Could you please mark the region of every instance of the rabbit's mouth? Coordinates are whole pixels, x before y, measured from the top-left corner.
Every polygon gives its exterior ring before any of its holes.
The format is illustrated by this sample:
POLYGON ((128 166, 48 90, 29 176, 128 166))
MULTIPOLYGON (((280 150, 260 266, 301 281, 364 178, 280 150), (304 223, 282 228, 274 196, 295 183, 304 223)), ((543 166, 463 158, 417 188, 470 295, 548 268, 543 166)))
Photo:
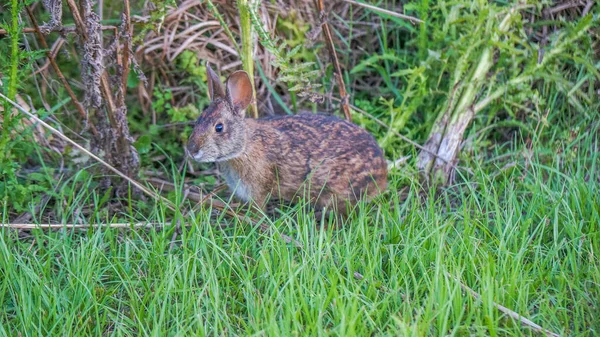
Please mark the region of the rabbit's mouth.
POLYGON ((202 162, 202 158, 204 155, 204 151, 201 150, 199 151, 195 154, 192 156, 194 160, 199 161, 197 162, 202 162))

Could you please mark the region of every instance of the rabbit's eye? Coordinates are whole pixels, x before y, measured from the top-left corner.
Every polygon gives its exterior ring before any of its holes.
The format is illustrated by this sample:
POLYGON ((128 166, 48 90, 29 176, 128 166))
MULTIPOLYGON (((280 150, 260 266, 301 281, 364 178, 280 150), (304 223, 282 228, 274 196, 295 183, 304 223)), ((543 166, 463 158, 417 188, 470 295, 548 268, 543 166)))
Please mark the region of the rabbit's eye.
POLYGON ((215 125, 215 130, 217 133, 221 133, 223 130, 223 124, 221 123, 219 123, 215 125))

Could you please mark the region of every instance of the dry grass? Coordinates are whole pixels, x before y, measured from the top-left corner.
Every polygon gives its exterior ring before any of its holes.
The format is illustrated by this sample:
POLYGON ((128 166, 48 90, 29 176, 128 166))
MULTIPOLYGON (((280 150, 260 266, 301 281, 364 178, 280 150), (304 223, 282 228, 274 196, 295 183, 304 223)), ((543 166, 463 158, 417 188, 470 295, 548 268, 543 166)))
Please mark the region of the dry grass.
MULTIPOLYGON (((242 63, 237 50, 238 41, 233 42, 204 3, 196 0, 183 1, 177 8, 170 8, 164 19, 162 30, 158 32, 149 32, 144 41, 136 50, 139 59, 143 59, 149 66, 148 76, 151 80, 147 88, 139 87, 145 109, 149 112, 153 88, 158 84, 170 89, 173 93, 173 101, 180 107, 192 102, 190 87, 178 85, 186 74, 175 72, 174 60, 185 50, 191 51, 198 56, 198 61, 208 61, 222 71, 227 72, 241 68, 242 63)), ((326 3, 325 10, 329 14, 328 23, 336 33, 332 35, 336 45, 344 44, 357 46, 356 53, 340 55, 344 69, 349 69, 374 50, 378 44, 375 31, 378 27, 380 19, 376 16, 369 16, 367 22, 365 10, 359 6, 350 10, 351 5, 343 1, 335 1, 326 3)), ((261 3, 260 11, 262 22, 273 37, 286 38, 285 32, 278 28, 275 22, 279 19, 288 19, 294 22, 300 27, 305 26, 318 27, 322 21, 319 17, 319 13, 312 0, 284 1, 279 0, 274 4, 265 1, 261 3)), ((273 56, 263 47, 257 44, 255 54, 255 62, 259 63, 271 85, 277 89, 286 102, 291 102, 286 85, 278 81, 278 69, 272 66, 273 56)), ((227 1, 213 1, 219 11, 235 36, 239 36, 239 26, 238 11, 233 2, 227 1)), ((261 115, 273 114, 274 109, 269 99, 269 94, 266 84, 257 80, 257 98, 261 115)), ((321 33, 317 32, 307 32, 307 47, 313 47, 315 43, 323 43, 321 33)), ((329 55, 326 50, 321 50, 317 56, 325 66, 329 63, 329 55)), ((361 87, 377 85, 378 80, 366 83, 363 78, 353 81, 361 87)), ((149 17, 136 17, 141 21, 146 21, 149 17)))

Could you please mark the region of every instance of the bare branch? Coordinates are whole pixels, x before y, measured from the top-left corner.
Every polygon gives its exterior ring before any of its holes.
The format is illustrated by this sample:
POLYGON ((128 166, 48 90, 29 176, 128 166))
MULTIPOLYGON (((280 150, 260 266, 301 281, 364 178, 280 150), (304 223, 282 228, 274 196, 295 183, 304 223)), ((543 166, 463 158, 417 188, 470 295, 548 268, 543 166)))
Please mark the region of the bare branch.
POLYGON ((322 28, 332 61, 334 66, 335 74, 341 101, 341 107, 346 120, 351 121, 351 114, 350 109, 348 105, 348 97, 340 65, 338 59, 334 44, 332 37, 331 31, 327 22, 326 17, 327 16, 324 7, 323 0, 315 0, 319 13, 322 28))
POLYGON ((0 228, 27 229, 60 229, 64 228, 75 229, 102 228, 102 227, 119 228, 129 229, 130 228, 134 229, 139 228, 150 228, 163 227, 167 226, 163 223, 114 223, 92 224, 69 224, 47 223, 43 224, 21 223, 0 223, 0 228))

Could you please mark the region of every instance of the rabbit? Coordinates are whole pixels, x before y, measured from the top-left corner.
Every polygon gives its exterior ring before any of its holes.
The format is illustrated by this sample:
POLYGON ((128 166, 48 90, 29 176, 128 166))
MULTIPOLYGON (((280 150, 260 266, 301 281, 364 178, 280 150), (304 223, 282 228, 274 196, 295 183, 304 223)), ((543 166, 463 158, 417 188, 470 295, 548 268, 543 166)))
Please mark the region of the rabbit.
POLYGON ((318 212, 328 209, 342 215, 347 213, 346 207, 354 205, 363 195, 370 199, 386 189, 387 181, 387 167, 383 152, 373 136, 359 126, 336 117, 309 113, 286 116, 279 116, 257 119, 245 117, 245 111, 253 97, 253 89, 248 74, 244 71, 236 71, 227 78, 224 89, 218 76, 207 63, 208 90, 211 102, 198 118, 186 147, 186 153, 199 163, 215 162, 229 187, 237 197, 245 202, 253 201, 263 211, 270 196, 292 202, 299 197, 307 197, 318 212))

